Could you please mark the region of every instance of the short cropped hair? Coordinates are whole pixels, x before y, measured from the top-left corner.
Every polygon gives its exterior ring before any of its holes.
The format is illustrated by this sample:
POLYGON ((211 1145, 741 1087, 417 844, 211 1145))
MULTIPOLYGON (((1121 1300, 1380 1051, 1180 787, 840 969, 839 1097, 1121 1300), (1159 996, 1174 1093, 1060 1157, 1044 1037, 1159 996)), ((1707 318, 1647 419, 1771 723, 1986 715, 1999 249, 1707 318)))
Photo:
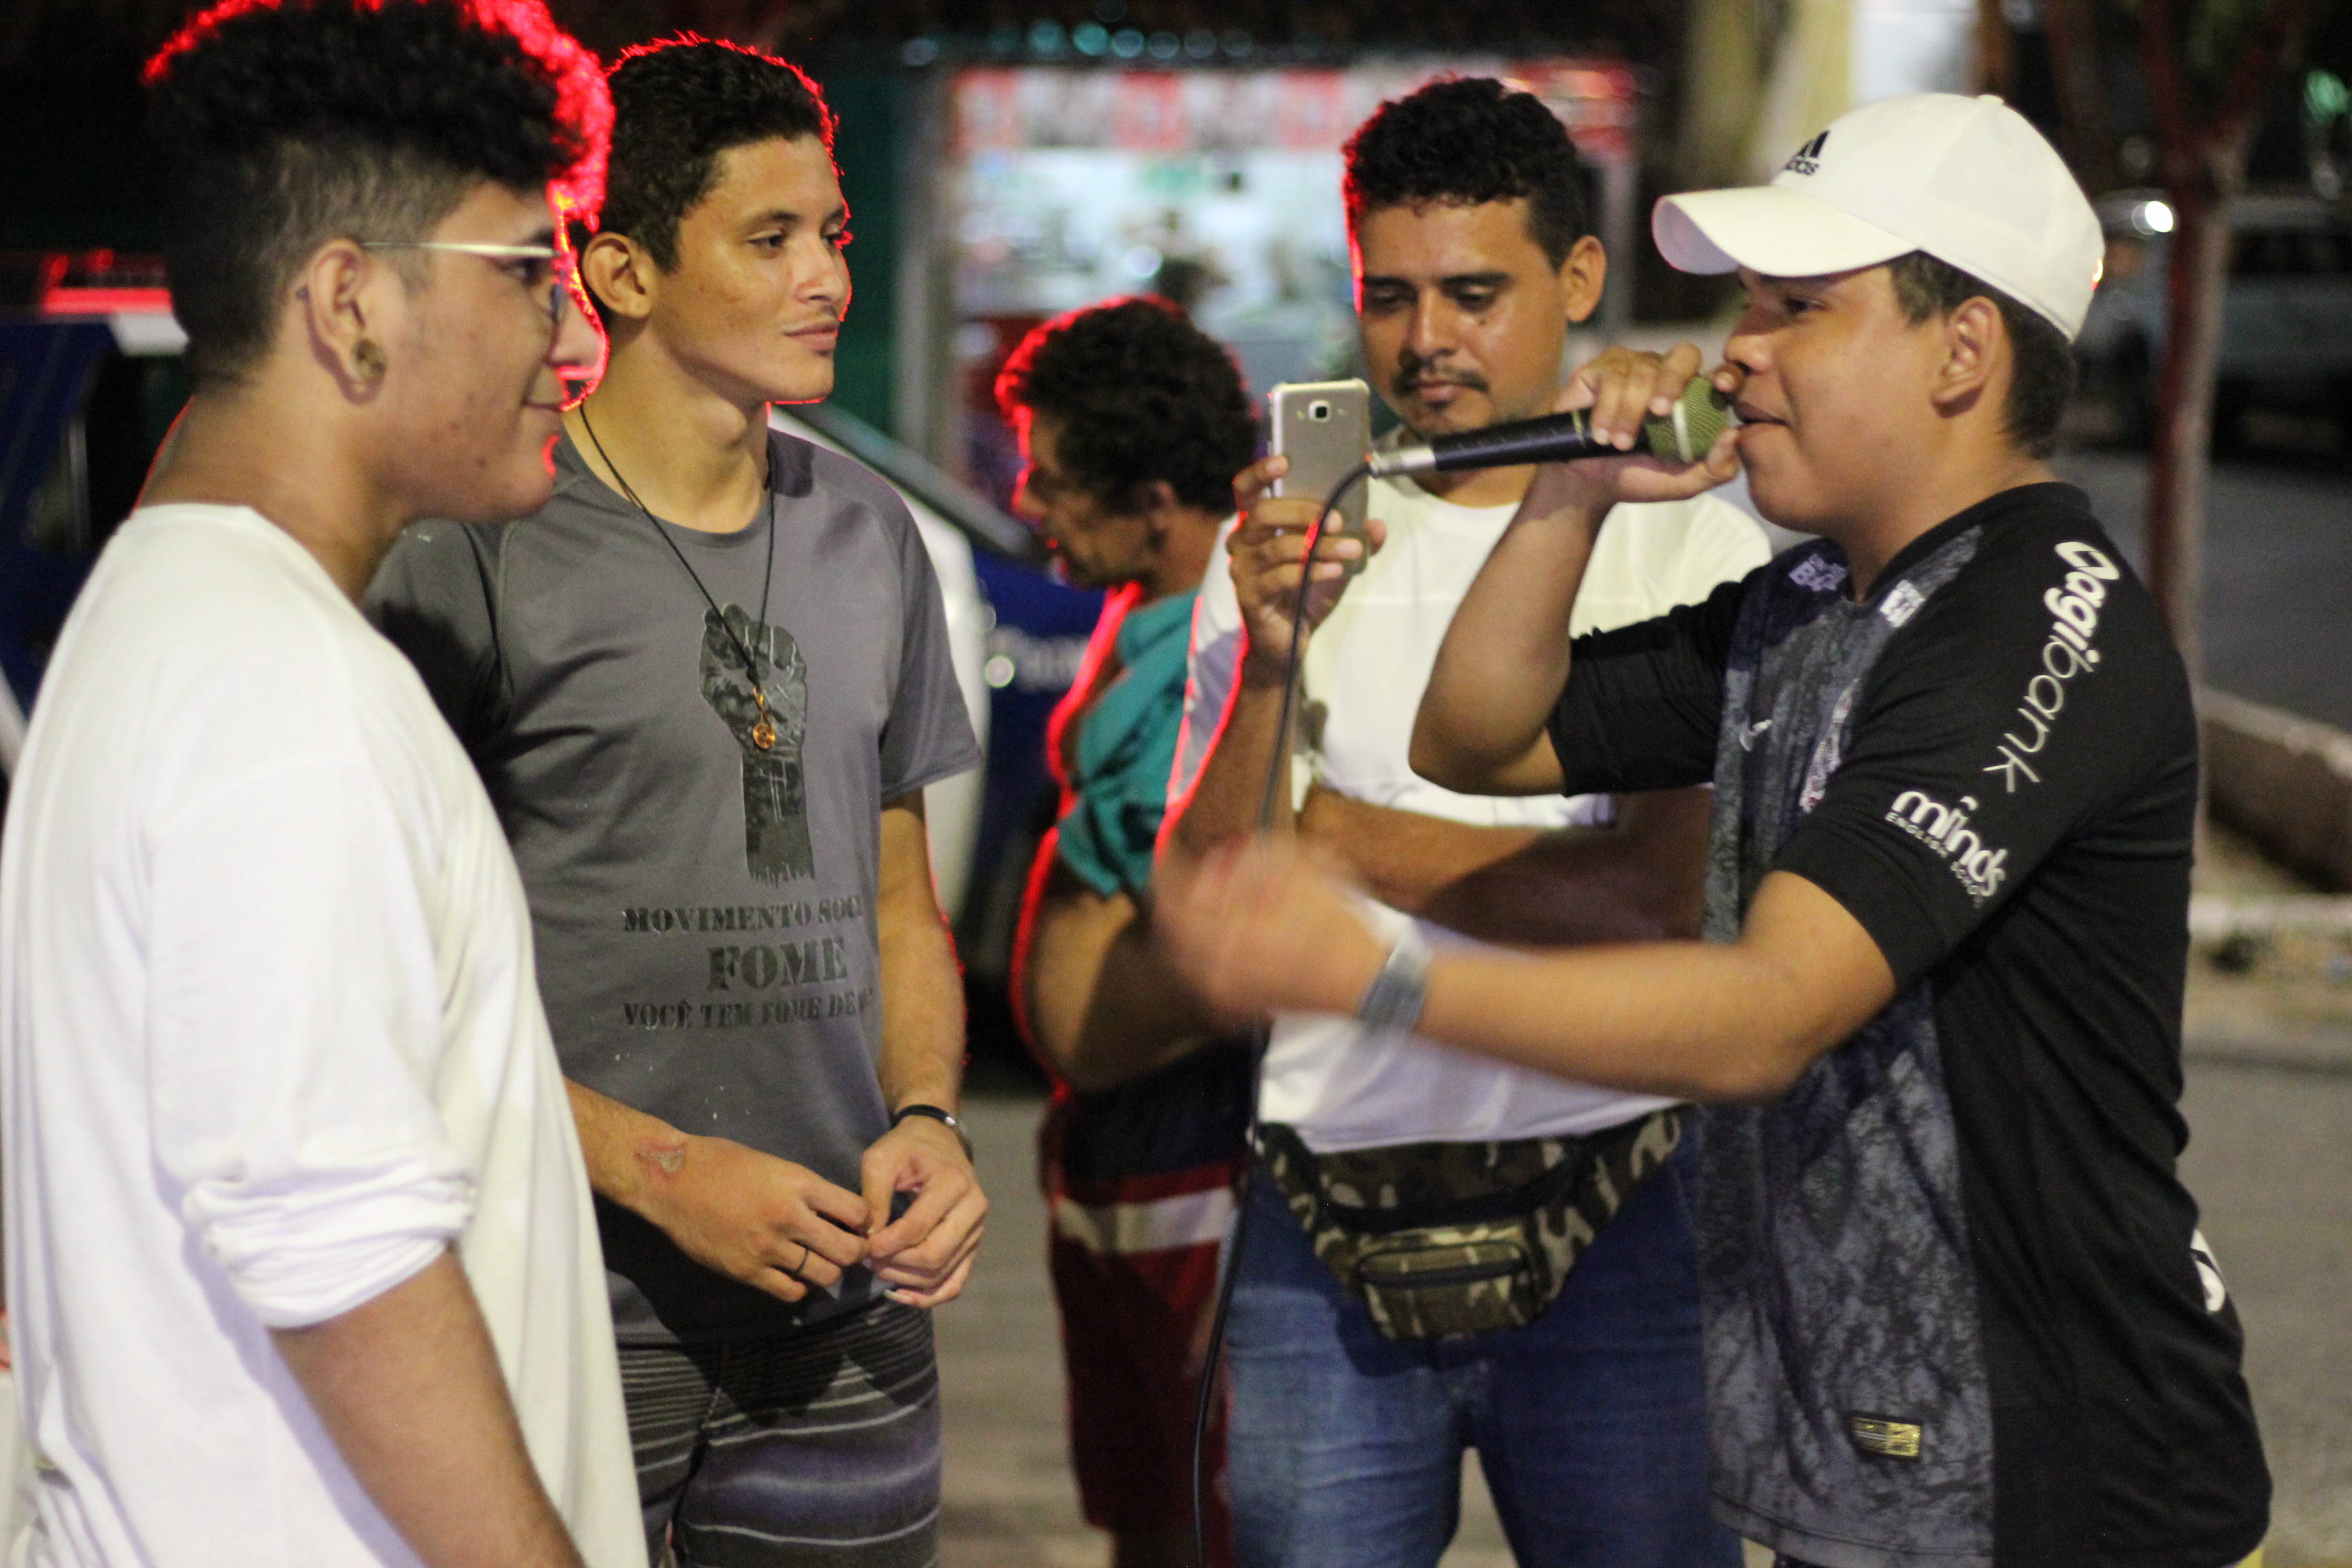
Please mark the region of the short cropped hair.
POLYGON ((1897 258, 1887 265, 1895 294, 1908 321, 1916 326, 1934 316, 1948 316, 1973 297, 1987 299, 1998 308, 2013 349, 2012 377, 2003 408, 2003 427, 2012 443, 2028 457, 2047 458, 2055 450, 2058 429, 2075 385, 2078 366, 2067 338, 2053 322, 1971 274, 1919 250, 1897 258))
POLYGON ((666 273, 677 267, 680 222, 716 186, 719 156, 730 150, 774 139, 818 138, 831 155, 836 121, 814 83, 794 66, 751 48, 687 34, 626 51, 608 77, 615 114, 611 165, 602 225, 643 247, 666 273))
POLYGON ((600 196, 610 105, 595 59, 554 25, 540 0, 226 0, 191 22, 147 64, 151 135, 164 162, 170 205, 164 253, 175 314, 188 335, 187 363, 194 384, 236 377, 267 353, 294 276, 320 246, 333 239, 413 240, 427 237, 480 180, 530 193, 555 184, 562 205, 592 214, 600 196))
POLYGON ((1226 351, 1162 300, 1134 297, 1077 310, 1032 330, 1009 357, 995 384, 995 397, 1009 420, 1019 407, 1053 419, 1059 427, 1058 456, 1073 479, 1114 512, 1140 510, 1150 484, 1164 480, 1183 505, 1223 515, 1233 508, 1233 479, 1256 457, 1257 426, 1240 374, 1226 351))
POLYGON ((1431 203, 1466 205, 1526 199, 1528 233, 1556 270, 1590 227, 1578 154, 1561 121, 1534 95, 1487 78, 1451 78, 1433 82, 1401 100, 1385 102, 1360 126, 1346 145, 1343 189, 1350 232, 1357 232, 1367 214, 1386 208, 1431 203))

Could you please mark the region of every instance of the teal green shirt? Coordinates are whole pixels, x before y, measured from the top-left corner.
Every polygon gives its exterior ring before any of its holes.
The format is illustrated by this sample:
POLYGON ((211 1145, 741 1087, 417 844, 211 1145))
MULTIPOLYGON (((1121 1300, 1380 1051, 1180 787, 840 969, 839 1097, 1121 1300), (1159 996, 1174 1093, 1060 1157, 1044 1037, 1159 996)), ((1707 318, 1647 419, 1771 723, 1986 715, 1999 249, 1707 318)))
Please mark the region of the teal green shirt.
POLYGON ((1085 714, 1068 779, 1069 802, 1059 823, 1058 856, 1081 880, 1105 898, 1121 892, 1140 895, 1149 886, 1182 720, 1190 629, 1197 592, 1188 592, 1127 613, 1115 636, 1121 672, 1085 714))

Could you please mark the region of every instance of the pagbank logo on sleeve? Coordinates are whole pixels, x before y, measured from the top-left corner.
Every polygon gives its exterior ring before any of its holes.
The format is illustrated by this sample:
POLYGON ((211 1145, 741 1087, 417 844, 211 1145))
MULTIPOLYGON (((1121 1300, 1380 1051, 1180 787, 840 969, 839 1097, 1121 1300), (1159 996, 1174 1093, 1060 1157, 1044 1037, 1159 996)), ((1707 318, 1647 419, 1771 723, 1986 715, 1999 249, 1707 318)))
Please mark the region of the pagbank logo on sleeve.
POLYGON ((2018 731, 2004 731, 1994 762, 1981 771, 2001 776, 2005 794, 2015 794, 2021 780, 2030 785, 2042 781, 2032 762, 2046 747, 2053 727, 2066 705, 2069 682, 2096 668, 2103 656, 2094 645, 2108 584, 2119 580, 2120 569, 2101 551, 2084 542, 2068 542, 2056 545, 2056 553, 2070 568, 2062 583, 2045 591, 2042 602, 2053 618, 2040 658, 2042 668, 2029 679, 2016 712, 2021 722, 2018 731))
POLYGON ((1916 788, 1896 795, 1885 819, 1919 840, 1946 863, 1974 901, 1980 903, 1992 896, 2004 879, 2007 850, 1991 848, 1968 824, 1980 803, 1972 795, 1964 795, 1957 807, 1940 802, 1916 788))

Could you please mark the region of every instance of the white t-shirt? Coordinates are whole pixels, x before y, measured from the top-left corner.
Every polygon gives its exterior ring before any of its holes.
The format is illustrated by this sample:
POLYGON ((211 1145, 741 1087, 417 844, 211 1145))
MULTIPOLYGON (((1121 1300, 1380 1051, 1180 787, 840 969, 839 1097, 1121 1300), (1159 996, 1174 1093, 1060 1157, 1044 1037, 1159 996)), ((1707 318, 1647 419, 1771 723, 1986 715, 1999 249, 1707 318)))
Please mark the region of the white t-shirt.
MULTIPOLYGON (((1388 526, 1388 539, 1309 642, 1301 680, 1306 710, 1293 781, 1302 795, 1308 778, 1360 801, 1467 824, 1549 829, 1594 823, 1602 806, 1598 796, 1464 796, 1421 779, 1407 761, 1412 731, 1439 647, 1454 612, 1515 512, 1515 504, 1474 509, 1444 501, 1408 480, 1373 480, 1368 510, 1388 526)), ((1471 1142, 1580 1134, 1616 1125, 1672 1101, 1595 1089, 1456 1051, 1414 1035, 1370 1032, 1342 1015, 1278 1015, 1266 1058, 1260 1109, 1265 1120, 1294 1126, 1310 1148, 1326 1152, 1418 1142, 1471 1142)), ((1570 620, 1577 634, 1648 620, 1743 576, 1769 559, 1765 537, 1752 519, 1709 495, 1687 502, 1616 507, 1601 532, 1570 620)), ((1183 733, 1171 779, 1171 800, 1190 791, 1226 710, 1240 652, 1241 618, 1226 552, 1230 523, 1210 563, 1194 614, 1183 733)), ((1413 923, 1434 947, 1468 940, 1373 902, 1366 913, 1385 940, 1413 923)))
POLYGON ((181 504, 135 512, 98 563, 49 666, 10 804, 0 875, 0 1059, 5 1062, 8 1290, 22 1407, 37 1467, 30 1563, 331 1567, 416 1561, 342 1463, 268 1333, 336 1317, 409 1278, 455 1243, 482 1309, 537 1468, 593 1568, 644 1568, 644 1546, 604 1285, 583 1165, 537 992, 524 892, 486 794, 413 670, 290 537, 248 509, 181 504))

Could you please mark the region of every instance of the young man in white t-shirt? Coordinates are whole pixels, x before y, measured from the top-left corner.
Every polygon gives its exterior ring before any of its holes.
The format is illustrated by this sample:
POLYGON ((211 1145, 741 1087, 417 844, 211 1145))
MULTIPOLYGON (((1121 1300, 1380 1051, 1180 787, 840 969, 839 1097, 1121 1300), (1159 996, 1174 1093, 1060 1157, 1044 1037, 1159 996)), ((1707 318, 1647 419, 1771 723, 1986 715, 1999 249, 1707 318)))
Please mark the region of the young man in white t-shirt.
POLYGON ((361 616, 355 602, 403 525, 418 516, 509 517, 544 500, 566 373, 593 363, 595 341, 562 283, 558 193, 593 206, 605 106, 594 63, 533 4, 490 13, 443 0, 315 0, 307 5, 226 5, 192 24, 150 67, 154 126, 175 208, 166 253, 195 389, 139 508, 108 547, 58 642, 17 776, 0 872, 0 1052, 5 1052, 8 1280, 22 1408, 36 1457, 30 1530, 11 1561, 38 1564, 643 1568, 629 1456, 585 1174, 537 992, 523 891, 488 799, 410 666, 361 616))
MULTIPOLYGON (((1328 1014, 1277 1016, 1260 1096, 1271 1159, 1255 1172, 1232 1314, 1229 1459, 1237 1552, 1244 1565, 1433 1564, 1454 1532, 1463 1448, 1475 1446, 1519 1562, 1587 1568, 1705 1568, 1738 1563, 1737 1541, 1709 1520, 1697 1294, 1686 1219, 1671 1179, 1651 1180, 1677 1128, 1672 1101, 1566 1084, 1328 1014), (1393 1228, 1344 1237, 1325 1223, 1350 1188, 1388 1184, 1434 1226, 1501 1208, 1535 1212, 1569 1175, 1580 1198, 1529 1226, 1599 1231, 1549 1299, 1566 1247, 1501 1291, 1364 1289, 1346 1255, 1402 1246, 1393 1228)), ((1282 826, 1341 858, 1373 893, 1382 930, 1422 924, 1433 942, 1555 942, 1629 940, 1690 931, 1697 917, 1706 810, 1703 791, 1622 800, 1471 798, 1419 780, 1406 760, 1414 714, 1446 626, 1529 483, 1525 468, 1372 484, 1369 508, 1378 548, 1358 578, 1318 589, 1282 826)), ((1549 411, 1569 330, 1598 304, 1607 259, 1584 226, 1574 150, 1559 122, 1534 97, 1478 79, 1441 82, 1377 112, 1349 146, 1348 188, 1366 365, 1412 435, 1423 439, 1549 411)), ((1245 520, 1210 567, 1194 625, 1186 723, 1172 790, 1191 795, 1172 835, 1193 849, 1252 828, 1277 742, 1298 540, 1316 500, 1255 501, 1282 460, 1272 458, 1242 476, 1245 520)), ((1762 531, 1727 505, 1706 500, 1620 510, 1574 612, 1579 627, 1617 626, 1696 601, 1767 561, 1762 531)))

